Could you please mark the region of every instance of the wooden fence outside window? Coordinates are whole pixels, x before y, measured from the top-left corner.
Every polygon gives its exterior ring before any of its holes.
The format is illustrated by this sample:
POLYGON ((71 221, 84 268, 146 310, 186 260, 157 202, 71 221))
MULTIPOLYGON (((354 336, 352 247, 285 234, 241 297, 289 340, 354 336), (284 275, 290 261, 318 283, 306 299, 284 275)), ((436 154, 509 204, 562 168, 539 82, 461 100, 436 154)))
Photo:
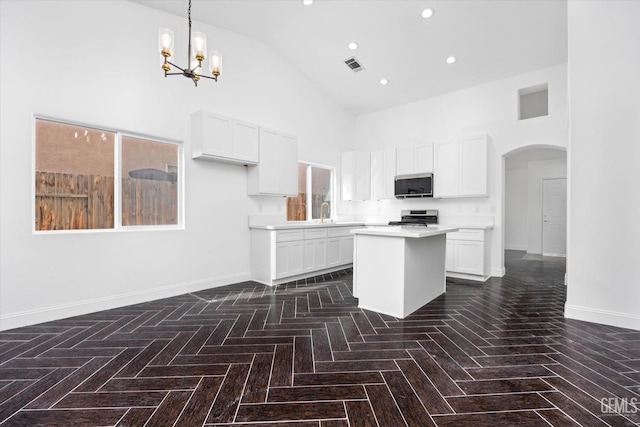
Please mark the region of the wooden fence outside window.
MULTIPOLYGON (((35 230, 114 229, 114 178, 109 176, 64 174, 60 173, 36 172, 35 230)), ((122 179, 122 225, 154 225, 177 224, 177 184, 173 182, 131 178, 127 177, 122 179)))

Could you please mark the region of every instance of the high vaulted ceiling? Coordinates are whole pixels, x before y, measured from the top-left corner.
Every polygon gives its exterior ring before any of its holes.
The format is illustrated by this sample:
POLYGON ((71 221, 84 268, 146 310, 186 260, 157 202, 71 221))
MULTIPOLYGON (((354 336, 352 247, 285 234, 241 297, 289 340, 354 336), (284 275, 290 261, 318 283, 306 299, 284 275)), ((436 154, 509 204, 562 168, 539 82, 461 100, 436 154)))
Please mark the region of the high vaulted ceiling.
MULTIPOLYGON (((567 0, 318 0, 306 7, 300 0, 193 0, 192 19, 242 34, 265 42, 337 102, 356 115, 363 114, 567 62, 567 0), (366 70, 354 73, 343 62, 352 56, 356 57, 366 70), (428 7, 435 11, 428 20, 421 17, 422 10, 428 7), (358 50, 350 50, 347 45, 354 40, 359 44, 358 50), (457 60, 453 65, 445 62, 448 56, 455 56, 457 60), (379 83, 382 77, 390 80, 386 86, 379 83)), ((186 17, 187 0, 131 0, 137 3, 186 17)))

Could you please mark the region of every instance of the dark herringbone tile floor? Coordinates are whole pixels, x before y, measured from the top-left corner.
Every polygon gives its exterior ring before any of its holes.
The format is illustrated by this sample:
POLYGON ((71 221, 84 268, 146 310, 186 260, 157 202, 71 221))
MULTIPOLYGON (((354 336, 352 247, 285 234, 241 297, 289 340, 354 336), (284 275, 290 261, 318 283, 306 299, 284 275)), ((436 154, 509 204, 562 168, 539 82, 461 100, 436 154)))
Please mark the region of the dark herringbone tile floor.
POLYGON ((2 426, 203 426, 381 426, 559 426, 634 425, 640 421, 640 332, 564 319, 564 263, 553 259, 523 260, 523 252, 507 252, 507 275, 482 284, 449 279, 446 294, 402 320, 359 309, 351 293, 350 270, 308 283, 294 283, 272 288, 249 282, 0 333, 0 422, 2 426))

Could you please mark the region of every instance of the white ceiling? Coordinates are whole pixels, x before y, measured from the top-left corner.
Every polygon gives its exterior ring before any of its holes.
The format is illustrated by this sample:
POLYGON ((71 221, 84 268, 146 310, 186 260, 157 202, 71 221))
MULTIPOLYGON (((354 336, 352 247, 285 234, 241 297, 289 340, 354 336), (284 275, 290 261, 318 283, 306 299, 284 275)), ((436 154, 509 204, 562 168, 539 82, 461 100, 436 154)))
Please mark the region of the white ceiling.
MULTIPOLYGON (((357 115, 387 108, 567 62, 567 0, 317 0, 310 6, 303 6, 300 0, 193 0, 192 19, 242 34, 265 42, 338 103, 357 115), (366 67, 364 71, 353 73, 343 62, 353 55, 366 67), (432 7, 436 13, 429 19, 423 19, 420 14, 425 7, 432 7), (361 46, 355 51, 349 50, 346 44, 354 40, 361 46), (457 62, 451 65, 445 63, 447 56, 456 56, 457 62), (388 78, 389 84, 384 86, 379 83, 381 78, 388 78)), ((186 17, 188 0, 131 0, 137 3, 186 17)), ((209 40, 210 49, 215 47, 215 40, 209 40)))

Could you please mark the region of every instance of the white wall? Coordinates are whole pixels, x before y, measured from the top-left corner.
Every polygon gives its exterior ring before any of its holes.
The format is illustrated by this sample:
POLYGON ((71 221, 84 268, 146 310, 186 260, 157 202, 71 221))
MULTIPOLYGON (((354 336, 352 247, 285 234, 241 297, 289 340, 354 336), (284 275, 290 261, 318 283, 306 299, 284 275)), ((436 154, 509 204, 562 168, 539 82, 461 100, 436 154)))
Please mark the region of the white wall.
POLYGON ((373 150, 432 141, 445 138, 486 133, 490 136, 489 153, 489 197, 481 198, 414 200, 399 201, 394 200, 359 202, 346 202, 341 205, 341 213, 366 216, 371 219, 385 221, 391 218, 397 219, 402 209, 438 209, 443 219, 449 216, 495 216, 495 226, 492 232, 492 274, 497 275, 503 271, 504 227, 503 208, 504 154, 525 146, 540 145, 566 147, 567 141, 566 78, 566 65, 561 65, 495 82, 357 117, 356 122, 355 150, 373 150), (518 90, 548 82, 549 92, 549 116, 518 121, 518 90))
POLYGON ((223 51, 225 68, 219 82, 201 81, 196 89, 190 80, 179 76, 164 78, 156 48, 158 27, 169 27, 176 31, 176 60, 180 65, 186 53, 186 19, 125 1, 1 1, 0 74, 1 103, 0 158, 0 330, 243 280, 249 278, 249 245, 248 214, 284 214, 284 198, 246 197, 246 172, 244 167, 190 160, 190 113, 202 108, 298 135, 300 159, 338 167, 341 148, 353 144, 354 117, 338 106, 263 43, 194 21, 194 30, 202 30, 208 35, 209 46, 223 51), (34 235, 32 219, 32 127, 34 114, 183 141, 185 146, 186 216, 185 230, 34 235))
POLYGON ((569 30, 569 75, 571 132, 568 158, 569 208, 568 259, 568 292, 565 310, 566 317, 632 328, 640 330, 640 200, 638 189, 640 178, 640 78, 640 57, 638 53, 640 2, 606 0, 608 1, 568 2, 569 30))
POLYGON ((528 248, 528 222, 527 217, 528 195, 528 178, 527 169, 515 169, 511 170, 507 169, 505 172, 505 249, 519 250, 526 251, 528 248))

